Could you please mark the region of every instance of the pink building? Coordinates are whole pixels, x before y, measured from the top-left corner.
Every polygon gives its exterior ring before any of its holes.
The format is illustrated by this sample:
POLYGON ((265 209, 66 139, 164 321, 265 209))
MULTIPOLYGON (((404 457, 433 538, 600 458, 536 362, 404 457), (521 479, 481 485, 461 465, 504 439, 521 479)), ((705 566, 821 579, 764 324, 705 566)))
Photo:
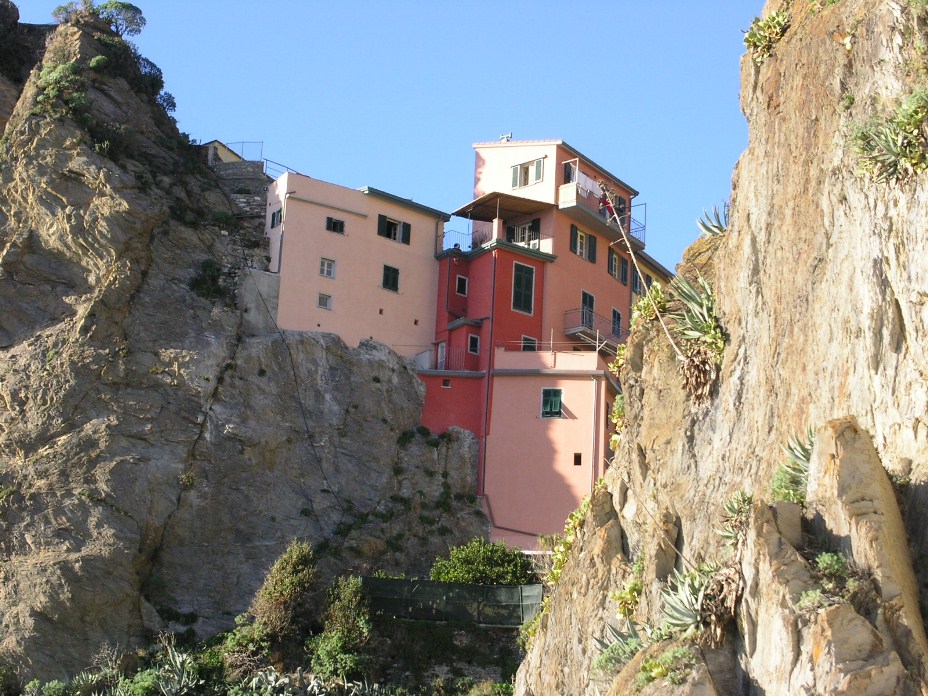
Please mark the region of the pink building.
POLYGON ((644 249, 644 226, 631 218, 631 200, 638 192, 560 140, 476 144, 475 199, 453 213, 472 221, 468 233, 446 233, 439 246, 438 304, 432 361, 420 374, 427 388, 423 423, 437 432, 456 424, 474 431, 481 442, 478 485, 493 525, 493 537, 532 548, 538 535, 560 532, 565 519, 605 470, 610 428, 608 417, 619 386, 605 368, 627 334, 632 298, 633 274, 625 239, 635 252, 644 249), (601 198, 600 181, 612 192, 619 223, 606 218, 609 209, 601 198))
POLYGON ((270 271, 279 274, 278 326, 285 329, 336 333, 351 346, 366 338, 374 338, 408 358, 427 351, 433 345, 439 269, 435 257, 435 239, 441 237, 448 214, 373 188, 351 189, 290 172, 280 177, 269 187, 266 228, 270 243, 270 271))

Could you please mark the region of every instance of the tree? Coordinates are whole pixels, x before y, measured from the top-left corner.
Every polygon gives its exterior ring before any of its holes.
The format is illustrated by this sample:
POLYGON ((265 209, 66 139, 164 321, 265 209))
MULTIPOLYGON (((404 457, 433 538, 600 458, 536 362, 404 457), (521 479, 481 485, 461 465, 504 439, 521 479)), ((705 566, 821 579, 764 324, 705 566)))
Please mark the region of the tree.
POLYGON ((437 558, 430 572, 430 579, 434 581, 468 583, 488 585, 517 585, 531 583, 534 577, 534 570, 531 562, 521 550, 508 548, 501 542, 491 543, 479 536, 464 545, 450 549, 448 558, 437 558))
POLYGON ((59 23, 66 23, 72 21, 78 12, 94 12, 93 0, 81 0, 80 2, 74 1, 58 6, 53 10, 52 15, 59 23))
POLYGON ((131 36, 138 35, 147 23, 140 8, 130 3, 117 0, 108 0, 97 7, 95 11, 100 18, 109 23, 114 31, 121 36, 131 36))

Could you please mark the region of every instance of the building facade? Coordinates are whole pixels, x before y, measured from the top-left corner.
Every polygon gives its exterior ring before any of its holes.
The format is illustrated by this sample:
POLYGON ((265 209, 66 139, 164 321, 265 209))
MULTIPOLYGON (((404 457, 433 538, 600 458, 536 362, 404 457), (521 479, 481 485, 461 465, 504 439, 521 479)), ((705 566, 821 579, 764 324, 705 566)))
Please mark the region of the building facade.
POLYGON ((627 335, 635 276, 628 251, 644 249, 644 227, 630 216, 634 189, 560 140, 476 144, 474 199, 453 213, 471 221, 467 233, 445 233, 437 254, 440 267, 434 348, 428 367, 419 373, 427 388, 423 423, 435 431, 457 424, 476 433, 481 444, 478 487, 493 525, 493 537, 531 548, 539 535, 555 533, 605 469, 608 450, 609 414, 619 386, 605 368, 627 335))
POLYGON ((409 358, 428 350, 434 340, 439 268, 435 258, 435 238, 440 237, 448 214, 370 187, 355 190, 294 173, 286 173, 269 186, 266 227, 270 251, 270 272, 279 274, 277 325, 283 329, 337 333, 350 346, 371 337, 393 348, 398 353, 409 358))

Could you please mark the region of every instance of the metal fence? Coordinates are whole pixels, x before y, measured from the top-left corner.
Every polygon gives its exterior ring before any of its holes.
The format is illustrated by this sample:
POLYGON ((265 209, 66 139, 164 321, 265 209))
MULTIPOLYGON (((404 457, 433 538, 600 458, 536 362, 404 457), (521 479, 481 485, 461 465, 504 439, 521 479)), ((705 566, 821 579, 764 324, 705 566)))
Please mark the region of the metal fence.
POLYGON ((363 577, 362 582, 373 613, 399 619, 444 622, 448 621, 472 623, 487 626, 517 627, 534 617, 540 609, 542 598, 542 585, 500 586, 489 586, 416 580, 363 577))

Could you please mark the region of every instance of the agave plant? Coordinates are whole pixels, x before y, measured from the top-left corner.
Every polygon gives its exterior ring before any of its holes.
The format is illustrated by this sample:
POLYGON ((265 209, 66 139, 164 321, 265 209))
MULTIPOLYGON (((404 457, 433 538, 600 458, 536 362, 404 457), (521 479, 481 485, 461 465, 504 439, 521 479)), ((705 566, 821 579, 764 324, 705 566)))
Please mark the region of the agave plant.
POLYGON ((684 340, 704 343, 717 354, 720 360, 724 347, 725 339, 716 315, 715 297, 712 288, 706 280, 699 275, 695 285, 682 276, 676 276, 669 286, 674 295, 681 300, 683 306, 681 310, 671 315, 676 322, 675 331, 684 340))
POLYGON ((808 427, 804 435, 794 434, 789 437, 786 444, 782 448, 788 459, 777 469, 772 479, 772 495, 775 500, 783 500, 804 505, 809 474, 809 464, 815 440, 815 432, 812 427, 808 427))
POLYGON ((723 525, 717 532, 731 548, 736 548, 741 544, 748 522, 753 499, 752 495, 743 491, 739 491, 724 504, 723 525))
POLYGON ((726 233, 729 225, 729 204, 724 204, 720 212, 719 206, 714 206, 711 214, 703 210, 703 219, 697 220, 697 225, 704 237, 720 237, 726 233))
POLYGON ((629 661, 645 644, 633 621, 626 619, 626 630, 623 631, 610 624, 606 624, 607 634, 604 640, 594 637, 594 641, 602 653, 594 663, 594 668, 602 672, 610 672, 629 661))
POLYGON ((706 585, 712 573, 712 568, 703 568, 685 573, 675 570, 672 585, 662 591, 664 618, 665 625, 675 632, 684 635, 688 635, 699 631, 703 626, 702 604, 706 585))

